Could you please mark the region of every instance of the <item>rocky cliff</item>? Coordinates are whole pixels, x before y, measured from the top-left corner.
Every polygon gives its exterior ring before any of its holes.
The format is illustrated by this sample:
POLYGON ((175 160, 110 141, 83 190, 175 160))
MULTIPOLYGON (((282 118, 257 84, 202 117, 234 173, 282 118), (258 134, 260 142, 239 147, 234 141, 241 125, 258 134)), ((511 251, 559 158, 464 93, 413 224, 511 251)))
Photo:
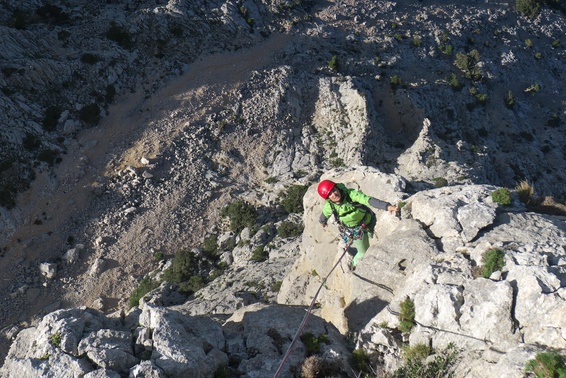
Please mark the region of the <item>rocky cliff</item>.
MULTIPOLYGON (((322 230, 315 222, 321 204, 312 186, 322 177, 342 181, 386 201, 406 203, 399 219, 380 214, 378 235, 359 270, 337 269, 325 284, 307 331, 330 338, 315 355, 329 363, 334 374, 352 375, 350 353, 355 347, 372 355, 371 366, 391 373, 401 366, 404 345, 427 345, 438 352, 452 343, 459 348, 458 376, 480 376, 486 369, 500 376, 520 376, 525 362, 541 350, 563 350, 560 321, 564 233, 563 206, 545 195, 564 200, 564 103, 561 73, 565 63, 563 6, 551 3, 528 15, 513 2, 399 2, 121 1, 106 4, 8 1, 1 6, 0 178, 0 261, 3 278, 0 293, 3 337, 15 341, 0 373, 57 376, 68 370, 76 376, 156 376, 234 374, 238 376, 272 376, 308 304, 340 250, 335 230, 322 230), (178 293, 175 285, 163 283, 143 299, 139 309, 128 310, 128 298, 147 272, 159 279, 169 265, 162 264, 183 248, 199 256, 198 273, 206 285, 189 296, 178 293), (238 199, 255 207, 261 226, 231 231, 220 210, 238 199), (537 189, 527 206, 515 197, 511 208, 492 202, 491 193, 499 187, 513 188, 524 179, 537 189), (284 210, 280 199, 292 185, 308 185, 302 218, 284 210), (485 251, 502 251, 505 266, 488 278, 478 276, 485 251), (410 333, 400 334, 398 315, 407 297, 415 304, 415 326, 410 333), (217 236, 219 259, 213 267, 201 245, 211 235, 217 236), (301 238, 283 236, 278 227, 289 222, 306 226, 301 238)), ((296 376, 309 351, 301 340, 282 374, 296 376)))

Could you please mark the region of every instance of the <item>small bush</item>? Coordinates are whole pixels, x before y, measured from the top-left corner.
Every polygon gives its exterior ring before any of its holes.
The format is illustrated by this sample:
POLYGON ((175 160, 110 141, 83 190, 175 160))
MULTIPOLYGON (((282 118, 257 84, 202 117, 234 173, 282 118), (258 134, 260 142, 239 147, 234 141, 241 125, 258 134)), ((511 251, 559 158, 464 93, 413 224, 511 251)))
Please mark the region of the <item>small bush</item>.
POLYGON ((54 105, 47 107, 42 123, 43 128, 47 131, 53 131, 55 130, 62 111, 61 107, 54 105))
POLYGON ((403 359, 406 361, 422 361, 426 359, 432 352, 431 348, 427 345, 421 343, 413 346, 408 346, 403 349, 403 359))
POLYGON ((61 161, 61 159, 59 156, 59 151, 54 150, 50 149, 45 149, 41 151, 40 151, 38 155, 37 156, 38 160, 39 160, 46 163, 50 166, 51 166, 61 161))
POLYGON ((458 79, 457 75, 453 73, 452 73, 449 79, 448 80, 450 86, 455 90, 457 90, 461 88, 462 86, 458 79))
POLYGON ((214 373, 214 374, 213 378, 228 378, 232 377, 232 374, 228 366, 224 365, 218 367, 214 373))
POLYGON ((97 103, 93 103, 83 107, 79 112, 79 119, 89 126, 95 126, 99 123, 100 119, 100 109, 97 103))
POLYGON ((516 0, 516 11, 521 14, 529 18, 535 18, 539 15, 541 7, 539 0, 516 0))
POLYGON ((558 38, 557 40, 554 40, 551 44, 551 46, 554 48, 558 48, 561 44, 561 42, 558 38))
POLYGON ((133 47, 133 43, 130 34, 125 27, 118 25, 116 22, 112 21, 107 31, 106 36, 109 39, 118 43, 122 48, 129 49, 133 47))
POLYGON ((312 356, 310 355, 316 354, 320 352, 320 344, 323 343, 329 344, 328 336, 326 334, 322 334, 317 337, 312 333, 308 332, 301 335, 300 338, 306 348, 307 356, 312 356))
POLYGON ((199 290, 205 286, 205 281, 203 277, 198 275, 193 275, 195 276, 190 277, 188 281, 184 282, 179 285, 179 292, 187 294, 191 294, 199 290))
POLYGON ((504 98, 504 100, 505 106, 508 108, 512 108, 514 105, 516 101, 515 97, 510 89, 504 98))
POLYGON ((504 266, 505 262, 505 255, 503 251, 494 248, 487 251, 482 257, 482 277, 487 278, 491 276, 493 272, 500 270, 504 266))
POLYGON ((352 359, 351 364, 354 369, 361 372, 367 373, 371 372, 369 364, 370 364, 370 357, 364 349, 360 348, 361 349, 355 349, 352 353, 352 359))
POLYGON ((24 138, 23 137, 22 145, 26 150, 31 151, 37 150, 41 145, 41 140, 35 135, 31 133, 27 132, 26 133, 26 134, 24 138))
POLYGON ((254 225, 258 215, 255 209, 248 203, 242 200, 239 200, 235 202, 224 207, 221 211, 221 216, 230 218, 230 229, 235 232, 240 233, 245 227, 250 227, 250 228, 254 225))
POLYGON ((526 93, 536 93, 540 91, 541 89, 541 85, 537 83, 534 83, 526 89, 525 90, 526 93))
POLYGON ((404 333, 409 333, 416 324, 415 321, 415 310, 414 303, 408 296, 400 305, 399 321, 400 321, 399 325, 399 329, 404 333))
POLYGON ((54 346, 59 347, 61 343, 62 339, 62 337, 61 333, 57 332, 57 333, 52 334, 49 339, 50 343, 54 346))
POLYGON ((84 63, 92 65, 96 63, 100 60, 99 57, 94 54, 90 53, 84 53, 81 57, 81 61, 84 63))
POLYGON ((298 213, 303 212, 303 198, 309 186, 301 185, 294 185, 289 188, 283 196, 281 202, 284 208, 287 213, 298 213))
POLYGON ((534 360, 530 360, 526 363, 525 370, 527 372, 532 372, 538 378, 550 378, 559 377, 561 378, 566 377, 566 368, 563 357, 559 354, 555 352, 542 352, 537 354, 534 360))
POLYGON ((310 356, 302 363, 300 372, 301 372, 300 378, 316 378, 339 377, 345 376, 341 370, 342 370, 339 364, 336 360, 329 360, 316 356, 310 356))
POLYGON ((187 249, 182 249, 175 253, 170 267, 164 272, 163 277, 165 281, 176 283, 181 283, 189 280, 190 278, 198 273, 198 261, 195 253, 187 249))
POLYGON ((421 359, 415 358, 407 361, 406 365, 396 371, 393 376, 395 378, 412 378, 435 377, 454 377, 454 373, 453 368, 457 361, 458 357, 458 352, 453 344, 449 344, 445 349, 435 353, 433 361, 426 363, 426 359, 421 359))
POLYGON ((392 75, 394 76, 390 77, 390 84, 391 88, 395 90, 396 89, 400 86, 403 86, 403 81, 400 76, 396 75, 392 75))
POLYGON ((203 244, 202 250, 203 250, 204 255, 210 259, 214 259, 218 250, 218 235, 217 237, 216 233, 205 238, 203 244))
POLYGON ((513 203, 509 189, 505 188, 499 188, 491 193, 491 197, 494 202, 500 204, 504 206, 509 206, 513 203))
POLYGON ((457 53, 455 59, 454 63, 464 74, 466 78, 476 81, 480 80, 484 76, 477 64, 480 60, 480 55, 477 50, 473 50, 467 54, 461 53, 457 53))
POLYGON ((293 237, 301 235, 304 229, 304 225, 286 221, 285 221, 281 223, 277 229, 277 233, 278 233, 280 237, 284 238, 293 237))
POLYGON ((440 188, 448 185, 448 180, 443 177, 437 177, 433 178, 434 185, 436 188, 440 188))
POLYGON ((524 181, 519 182, 515 188, 518 194, 519 198, 520 201, 525 204, 530 204, 534 194, 534 183, 530 183, 526 180, 522 180, 524 181))
POLYGON ((139 304, 140 299, 149 292, 159 286, 159 282, 147 276, 142 279, 142 280, 138 286, 131 294, 129 300, 129 304, 130 308, 140 305, 139 304))
POLYGON ((337 58, 336 54, 335 56, 334 54, 328 63, 328 68, 335 72, 338 71, 339 66, 337 58))
POLYGON ((252 254, 251 261, 260 262, 267 260, 269 254, 265 251, 265 247, 262 245, 258 245, 254 250, 252 254))

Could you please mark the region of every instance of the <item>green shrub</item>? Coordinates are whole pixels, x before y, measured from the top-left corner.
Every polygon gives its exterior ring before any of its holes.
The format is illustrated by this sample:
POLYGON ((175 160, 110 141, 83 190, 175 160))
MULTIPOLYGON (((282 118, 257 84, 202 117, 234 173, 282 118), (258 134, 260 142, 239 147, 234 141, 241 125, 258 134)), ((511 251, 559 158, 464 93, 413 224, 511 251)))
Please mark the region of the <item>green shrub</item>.
POLYGON ((230 370, 228 366, 224 365, 222 365, 215 370, 213 378, 228 378, 232 377, 231 371, 230 370))
POLYGON ((556 113, 555 113, 550 116, 550 118, 546 121, 545 125, 551 127, 558 127, 561 123, 562 121, 560 115, 556 113))
POLYGON ((539 15, 541 7, 539 0, 516 0, 516 11, 521 14, 529 18, 535 18, 539 15))
POLYGON ((461 53, 457 53, 455 59, 454 63, 456 67, 460 69, 466 78, 476 81, 480 80, 483 76, 482 70, 478 67, 478 63, 480 60, 480 55, 477 50, 473 50, 467 54, 461 53))
POLYGON ((448 185, 448 180, 443 177, 437 177, 433 178, 434 185, 436 188, 440 188, 448 185))
POLYGON ((542 59, 542 53, 538 52, 534 54, 534 57, 537 61, 538 60, 542 59))
POLYGON ((284 238, 293 237, 301 235, 304 229, 304 225, 291 222, 287 221, 285 221, 281 223, 277 229, 277 233, 278 233, 280 237, 284 238))
POLYGON ((491 197, 494 202, 500 204, 504 206, 509 206, 513 203, 509 189, 505 188, 500 188, 490 193, 491 197))
POLYGON ((453 51, 453 47, 451 44, 447 44, 445 45, 440 45, 439 48, 443 54, 447 55, 451 55, 453 51))
POLYGON ((371 373, 370 364, 370 357, 364 349, 360 348, 356 349, 352 352, 351 363, 352 367, 356 370, 365 373, 371 373))
POLYGON ((403 81, 400 76, 396 75, 394 75, 390 77, 390 84, 391 88, 395 90, 397 87, 402 86, 404 85, 403 81))
POLYGON ((339 66, 337 58, 336 54, 335 56, 334 54, 328 63, 328 68, 335 72, 338 71, 339 66))
POLYGON ((218 250, 218 237, 216 233, 205 238, 204 240, 202 249, 205 256, 211 259, 215 258, 218 250))
POLYGON ((452 73, 449 79, 448 80, 450 86, 455 90, 457 90, 461 88, 461 83, 460 83, 456 74, 452 73))
POLYGON ((26 133, 26 134, 22 141, 22 145, 26 150, 31 151, 37 150, 41 145, 41 140, 35 135, 31 133, 27 132, 26 133))
POLYGON ((230 229, 235 232, 240 233, 245 227, 250 227, 250 228, 254 225, 258 215, 256 211, 253 206, 243 200, 239 200, 226 206, 221 210, 221 216, 230 218, 230 229))
POLYGON ((40 151, 38 155, 37 156, 38 160, 45 162, 49 165, 51 166, 61 161, 61 159, 59 156, 59 151, 50 149, 45 149, 41 151, 40 151))
POLYGON ((179 286, 179 292, 181 292, 187 294, 191 294, 199 290, 205 286, 205 281, 203 277, 198 275, 194 275, 187 280, 189 281, 182 282, 179 286))
POLYGON ((95 126, 99 123, 100 119, 100 109, 97 103, 93 103, 83 107, 79 112, 79 119, 89 126, 95 126))
POLYGON ((400 321, 399 325, 399 329, 404 333, 409 333, 416 324, 415 319, 415 311, 414 302, 408 297, 400 304, 399 321, 400 321))
POLYGON ((119 25, 114 21, 112 21, 106 33, 106 37, 111 40, 117 42, 122 48, 129 49, 133 47, 133 43, 130 34, 125 27, 119 25))
POLYGON ((252 254, 251 261, 260 262, 267 260, 268 256, 268 254, 265 250, 264 245, 258 245, 254 250, 252 254))
POLYGON ((84 53, 81 57, 81 61, 84 63, 89 64, 91 65, 96 63, 100 60, 99 57, 94 54, 90 53, 84 53))
POLYGON ((320 352, 320 344, 323 343, 329 344, 329 340, 327 334, 322 334, 317 337, 312 333, 308 332, 301 335, 300 338, 304 345, 305 345, 307 356, 312 356, 310 355, 316 354, 320 352))
POLYGON ((403 359, 408 362, 409 361, 422 361, 426 359, 430 355, 432 351, 430 347, 425 344, 420 343, 412 346, 406 346, 403 350, 403 359))
POLYGON ((142 279, 142 280, 138 286, 131 294, 129 300, 129 304, 130 308, 134 307, 139 305, 139 300, 146 294, 152 290, 158 287, 160 283, 147 276, 142 279))
POLYGON ((551 44, 552 47, 555 48, 559 47, 561 45, 561 41, 558 39, 556 40, 554 40, 551 44))
POLYGON ((528 48, 530 48, 534 45, 531 39, 526 39, 525 42, 525 46, 528 48))
POLYGON ((60 107, 56 105, 50 105, 46 110, 42 123, 43 128, 47 131, 53 131, 55 130, 62 111, 61 107, 60 107))
POLYGON ((302 185, 293 185, 288 188, 284 195, 282 197, 281 203, 287 213, 298 213, 303 212, 303 198, 305 194, 308 189, 308 186, 302 185))
POLYGON ((416 35, 412 37, 412 44, 417 47, 420 47, 422 44, 422 40, 420 36, 416 35))
POLYGON ((345 166, 345 164, 342 158, 337 158, 332 160, 331 161, 331 166, 336 168, 345 166))
POLYGON ((189 280, 190 278, 198 273, 198 260, 194 252, 187 249, 182 249, 175 253, 170 267, 164 272, 163 277, 165 281, 176 283, 181 283, 189 280))
POLYGON ((13 11, 12 16, 12 20, 11 24, 17 29, 20 30, 24 30, 28 27, 29 22, 32 18, 30 15, 23 11, 18 9, 17 9, 13 11))
POLYGON ((116 94, 116 90, 114 86, 115 85, 109 84, 106 88, 106 92, 104 97, 107 103, 110 104, 113 102, 116 94))
POLYGON ((62 339, 62 337, 61 333, 57 332, 57 333, 52 334, 49 339, 50 343, 54 346, 59 347, 61 343, 62 339))
POLYGON ((514 105, 516 101, 515 97, 510 89, 508 91, 504 99, 505 106, 508 108, 512 108, 514 105))
POLYGON ((393 378, 427 378, 440 377, 447 378, 454 377, 454 370, 453 368, 457 361, 459 352, 458 352, 453 344, 449 344, 445 349, 435 353, 432 361, 426 363, 426 359, 415 358, 410 360, 407 360, 405 365, 393 373, 393 378))
POLYGON ((566 367, 562 356, 555 352, 542 352, 537 354, 533 360, 529 360, 526 364, 525 369, 526 372, 531 372, 538 378, 553 378, 557 377, 562 378, 566 377, 566 367))
POLYGON ((482 277, 489 278, 493 272, 500 270, 504 266, 505 262, 505 255, 503 251, 494 248, 489 250, 483 254, 482 259, 482 277))

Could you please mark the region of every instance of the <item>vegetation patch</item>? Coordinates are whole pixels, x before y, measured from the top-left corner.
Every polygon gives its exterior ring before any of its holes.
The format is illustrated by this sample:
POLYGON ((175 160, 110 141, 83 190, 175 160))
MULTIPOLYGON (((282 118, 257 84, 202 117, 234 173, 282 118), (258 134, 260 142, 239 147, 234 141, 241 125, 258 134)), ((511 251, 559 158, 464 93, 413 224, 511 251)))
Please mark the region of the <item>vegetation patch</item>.
POLYGON ((490 193, 490 195, 493 201, 504 206, 509 206, 512 204, 513 200, 512 200, 510 191, 506 188, 500 188, 490 193))
POLYGON ((285 221, 281 223, 277 229, 277 233, 278 233, 280 237, 284 238, 300 236, 302 233, 304 229, 304 225, 291 222, 287 221, 285 221))
POLYGON ((416 324, 415 319, 415 308, 414 303, 408 296, 400 305, 399 321, 400 321, 399 325, 399 329, 404 333, 410 333, 412 329, 416 324))
POLYGON ((235 232, 240 233, 245 227, 253 227, 258 216, 255 208, 248 203, 242 200, 239 200, 226 206, 221 210, 221 217, 228 217, 230 221, 230 229, 235 232))
POLYGON ((287 190, 282 196, 281 203, 287 213, 299 213, 304 211, 303 204, 303 198, 309 187, 305 185, 293 185, 287 189, 287 190))
POLYGON ((301 335, 300 338, 304 345, 305 345, 307 356, 311 356, 311 355, 319 353, 320 349, 321 343, 330 344, 327 334, 323 334, 316 336, 312 333, 308 332, 301 335))
POLYGON ((526 363, 525 370, 528 373, 533 373, 538 378, 550 378, 559 377, 561 378, 566 377, 566 368, 563 357, 559 354, 555 352, 541 352, 536 355, 535 359, 530 360, 526 363))
POLYGON ((458 351, 453 344, 449 344, 446 348, 435 353, 432 360, 427 359, 424 353, 426 350, 422 347, 418 347, 418 353, 411 352, 411 358, 406 360, 405 365, 396 371, 393 376, 395 378, 412 378, 435 377, 440 377, 447 378, 454 377, 454 367, 458 359, 459 352, 458 351))
POLYGON ((139 305, 139 302, 142 297, 159 286, 159 282, 153 279, 146 275, 142 280, 138 286, 131 294, 129 298, 129 304, 130 308, 134 307, 139 305))
POLYGON ((505 256, 504 252, 498 249, 494 248, 484 253, 482 257, 482 277, 487 278, 491 276, 493 272, 500 270, 504 266, 505 262, 505 256))

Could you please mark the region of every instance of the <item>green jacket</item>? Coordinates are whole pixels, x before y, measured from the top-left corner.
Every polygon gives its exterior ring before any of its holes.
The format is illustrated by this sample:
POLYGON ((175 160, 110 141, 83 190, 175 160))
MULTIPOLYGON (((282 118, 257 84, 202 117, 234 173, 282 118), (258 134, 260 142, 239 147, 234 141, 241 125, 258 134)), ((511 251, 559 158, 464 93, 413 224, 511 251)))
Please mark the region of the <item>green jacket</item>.
POLYGON ((327 220, 333 213, 333 207, 340 222, 349 227, 355 227, 364 224, 369 225, 372 219, 373 212, 369 208, 368 206, 383 208, 387 208, 388 203, 375 199, 357 190, 348 188, 344 184, 337 183, 336 185, 341 192, 343 197, 341 203, 335 203, 330 200, 326 200, 324 204, 322 213, 320 217, 320 222, 325 224, 327 220), (366 206, 360 206, 359 204, 364 205, 366 206))

